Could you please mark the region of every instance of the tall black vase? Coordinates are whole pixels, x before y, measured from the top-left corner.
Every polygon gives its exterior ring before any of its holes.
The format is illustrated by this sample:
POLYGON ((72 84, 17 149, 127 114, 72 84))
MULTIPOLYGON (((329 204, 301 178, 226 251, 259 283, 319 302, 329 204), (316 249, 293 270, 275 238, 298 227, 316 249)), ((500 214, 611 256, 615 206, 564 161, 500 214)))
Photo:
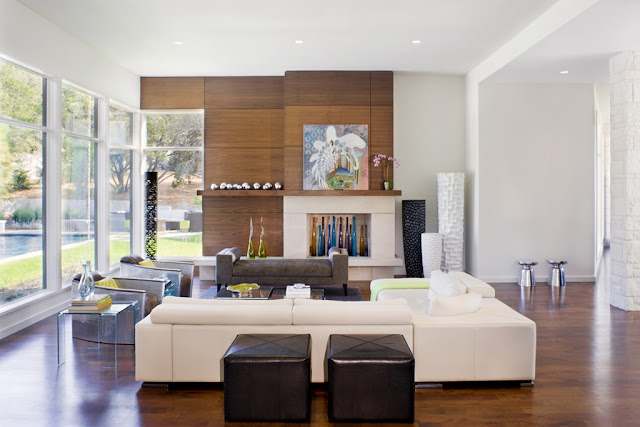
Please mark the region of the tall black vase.
POLYGON ((421 234, 425 232, 426 209, 425 204, 425 200, 402 200, 402 216, 403 240, 405 263, 407 277, 424 277, 423 270, 421 252, 421 234))
POLYGON ((145 251, 148 258, 155 259, 157 251, 157 194, 158 190, 157 183, 157 172, 146 172, 144 185, 145 191, 145 251))

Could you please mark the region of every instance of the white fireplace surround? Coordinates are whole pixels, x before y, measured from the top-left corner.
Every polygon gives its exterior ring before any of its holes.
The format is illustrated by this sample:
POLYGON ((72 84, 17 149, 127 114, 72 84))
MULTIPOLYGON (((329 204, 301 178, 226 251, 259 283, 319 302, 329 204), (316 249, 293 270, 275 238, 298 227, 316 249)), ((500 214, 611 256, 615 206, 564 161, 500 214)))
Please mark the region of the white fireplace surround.
POLYGON ((370 215, 369 228, 369 257, 349 257, 349 280, 372 280, 377 278, 392 277, 394 267, 402 265, 402 260, 395 255, 395 216, 396 196, 283 196, 283 257, 288 258, 306 258, 311 241, 308 225, 308 215, 346 215, 363 214, 370 215))

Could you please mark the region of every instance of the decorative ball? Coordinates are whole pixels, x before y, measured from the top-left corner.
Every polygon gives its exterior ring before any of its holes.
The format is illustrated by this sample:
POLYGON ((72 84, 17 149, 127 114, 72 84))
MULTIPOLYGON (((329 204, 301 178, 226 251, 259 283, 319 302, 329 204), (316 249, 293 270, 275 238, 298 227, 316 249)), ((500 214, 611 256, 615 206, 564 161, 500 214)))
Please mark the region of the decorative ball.
POLYGON ((228 183, 226 187, 226 190, 233 190, 234 186, 233 188, 233 184, 229 183, 228 183))
POLYGON ((220 189, 223 190, 225 190, 227 188, 227 184, 224 182, 223 181, 220 185, 220 189))
POLYGON ((239 184, 234 184, 233 187, 233 189, 238 190, 242 189, 241 185, 239 184))
POLYGON ((268 182, 264 184, 262 188, 265 190, 270 190, 272 188, 272 184, 268 182))
POLYGON ((247 190, 251 189, 250 185, 246 182, 245 181, 242 185, 242 189, 247 190))
POLYGON ((278 190, 282 189, 282 187, 281 183, 277 182, 274 185, 274 189, 278 190))
POLYGON ((253 184, 253 188, 257 190, 258 190, 262 187, 261 186, 260 184, 256 182, 256 183, 253 184))
POLYGON ((217 184, 213 183, 212 185, 211 183, 211 190, 215 190, 219 189, 219 186, 217 184))

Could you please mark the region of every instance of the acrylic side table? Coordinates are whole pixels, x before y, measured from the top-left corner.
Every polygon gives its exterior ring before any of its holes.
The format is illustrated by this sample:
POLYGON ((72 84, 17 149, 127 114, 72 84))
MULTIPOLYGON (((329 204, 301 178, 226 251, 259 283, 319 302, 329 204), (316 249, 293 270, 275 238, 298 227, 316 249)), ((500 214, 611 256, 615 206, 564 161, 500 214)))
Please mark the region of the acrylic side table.
MULTIPOLYGON (((70 312, 68 308, 58 313, 57 318, 57 344, 58 366, 64 364, 66 360, 65 333, 66 335, 66 315, 74 315, 74 314, 86 316, 98 316, 97 329, 97 347, 92 347, 101 351, 101 339, 100 335, 103 330, 102 322, 106 322, 109 318, 113 323, 114 363, 113 368, 117 368, 117 357, 118 341, 117 337, 118 327, 118 317, 126 310, 130 307, 134 307, 134 313, 138 313, 136 309, 137 302, 125 303, 112 304, 110 308, 99 312, 70 312)), ((134 325, 138 319, 134 314, 134 325)))

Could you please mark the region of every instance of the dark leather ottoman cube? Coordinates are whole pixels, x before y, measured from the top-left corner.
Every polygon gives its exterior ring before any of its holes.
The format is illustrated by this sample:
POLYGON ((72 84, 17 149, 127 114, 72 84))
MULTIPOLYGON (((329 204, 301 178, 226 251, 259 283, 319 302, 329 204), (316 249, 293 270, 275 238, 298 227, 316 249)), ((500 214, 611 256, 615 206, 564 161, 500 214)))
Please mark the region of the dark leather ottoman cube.
POLYGON ((224 356, 224 412, 226 421, 309 421, 310 415, 310 335, 275 334, 238 335, 224 356))
POLYGON ((413 422, 414 416, 415 387, 414 380, 415 360, 403 336, 396 334, 390 335, 331 335, 328 344, 329 404, 329 420, 333 422, 340 421, 382 421, 413 422))

